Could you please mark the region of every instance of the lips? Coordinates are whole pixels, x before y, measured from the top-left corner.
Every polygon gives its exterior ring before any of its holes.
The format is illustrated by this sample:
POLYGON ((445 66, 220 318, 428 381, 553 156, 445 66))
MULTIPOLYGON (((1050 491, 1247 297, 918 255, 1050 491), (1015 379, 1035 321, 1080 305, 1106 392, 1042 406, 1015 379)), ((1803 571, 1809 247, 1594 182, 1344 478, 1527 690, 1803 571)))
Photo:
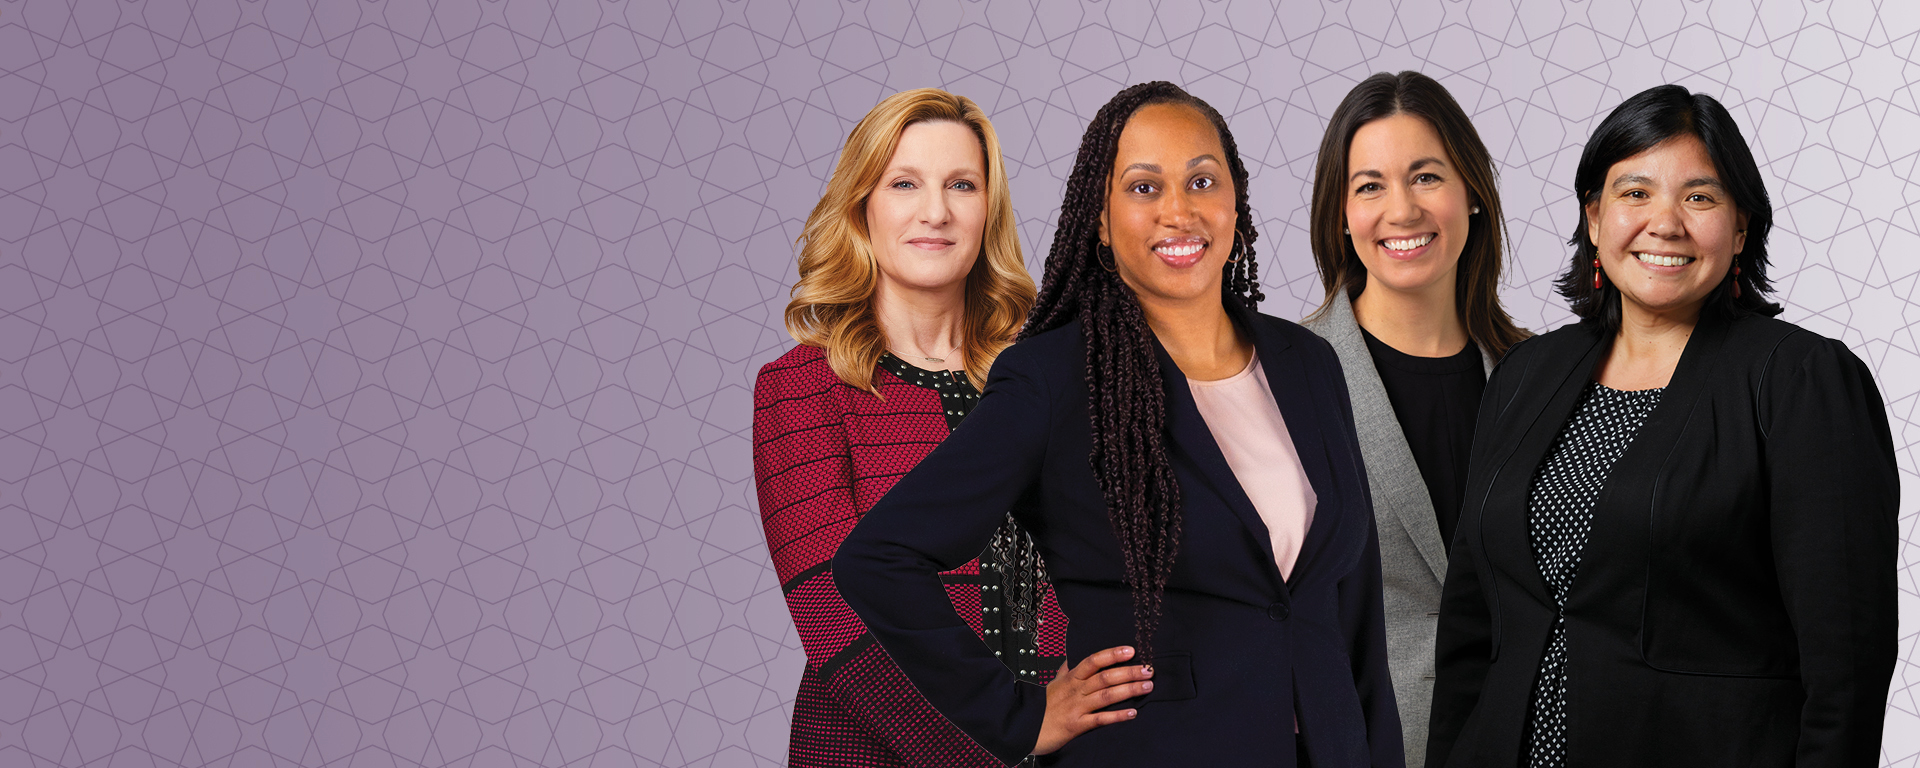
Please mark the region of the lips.
POLYGON ((1167 238, 1155 244, 1152 250, 1164 263, 1177 268, 1189 267, 1200 262, 1204 257, 1209 243, 1204 238, 1194 237, 1167 238))
POLYGON ((907 244, 927 250, 936 251, 943 250, 953 245, 953 241, 947 240, 942 238, 928 237, 910 239, 907 244))
POLYGON ((1636 252, 1632 254, 1640 262, 1654 266, 1665 267, 1680 267, 1697 260, 1693 257, 1665 254, 1657 254, 1641 252, 1636 252))

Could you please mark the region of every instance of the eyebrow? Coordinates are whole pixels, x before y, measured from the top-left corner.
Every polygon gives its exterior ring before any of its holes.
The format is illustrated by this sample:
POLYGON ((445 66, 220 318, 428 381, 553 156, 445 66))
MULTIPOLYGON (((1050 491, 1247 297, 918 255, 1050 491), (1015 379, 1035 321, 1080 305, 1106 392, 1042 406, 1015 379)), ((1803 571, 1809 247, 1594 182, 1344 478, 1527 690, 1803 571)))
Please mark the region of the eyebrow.
MULTIPOLYGON (((1444 161, 1436 157, 1423 157, 1412 162, 1409 166, 1409 171, 1416 171, 1431 165, 1445 165, 1444 161)), ((1385 175, 1380 171, 1372 169, 1364 169, 1354 172, 1350 177, 1350 181, 1363 177, 1378 179, 1384 179, 1385 175)))
MULTIPOLYGON (((884 175, 893 175, 902 174, 925 178, 932 176, 914 166, 906 165, 890 167, 884 175)), ((959 170, 957 175, 949 176, 951 178, 982 175, 972 169, 963 169, 959 170)))
MULTIPOLYGON (((1615 179, 1610 186, 1616 189, 1628 186, 1636 185, 1657 186, 1651 177, 1639 174, 1627 174, 1615 179)), ((1680 189, 1689 189, 1704 186, 1725 192, 1726 187, 1717 177, 1704 176, 1687 180, 1680 185, 1680 189)))
MULTIPOLYGON (((1136 169, 1146 171, 1150 173, 1162 173, 1163 169, 1159 165, 1150 163, 1134 163, 1129 165, 1121 171, 1123 175, 1136 169)), ((1204 154, 1187 161, 1186 169, 1191 169, 1205 162, 1210 160, 1216 163, 1220 162, 1218 158, 1211 154, 1204 154)))

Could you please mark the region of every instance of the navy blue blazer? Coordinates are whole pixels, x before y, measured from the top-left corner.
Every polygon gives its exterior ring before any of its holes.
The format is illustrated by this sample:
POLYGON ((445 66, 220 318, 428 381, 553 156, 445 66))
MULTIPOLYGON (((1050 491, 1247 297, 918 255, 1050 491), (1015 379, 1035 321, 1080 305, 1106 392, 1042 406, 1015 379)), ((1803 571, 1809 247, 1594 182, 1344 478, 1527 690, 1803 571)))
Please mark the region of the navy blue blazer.
MULTIPOLYGON (((1163 619, 1154 640, 1155 691, 1120 706, 1137 706, 1139 718, 1090 730, 1040 762, 1066 766, 1185 765, 1295 765, 1295 719, 1314 767, 1403 766, 1401 731, 1387 664, 1379 555, 1370 498, 1341 367, 1328 343, 1293 323, 1235 308, 1229 315, 1251 337, 1319 503, 1290 581, 1279 574, 1266 528, 1227 464, 1177 367, 1155 341, 1167 394, 1169 447, 1185 510, 1181 547, 1163 599, 1163 619)), ((965 422, 872 508, 843 543, 833 562, 837 586, 886 651, 936 708, 1002 760, 1013 763, 1036 745, 1046 704, 1044 688, 1016 680, 953 610, 937 574, 978 555, 1010 509, 1037 540, 1061 606, 1068 615, 1067 663, 1076 664, 1096 650, 1134 643, 1133 613, 1120 548, 1089 461, 1091 444, 1083 335, 1075 322, 1015 345, 998 358, 981 401, 965 422)))

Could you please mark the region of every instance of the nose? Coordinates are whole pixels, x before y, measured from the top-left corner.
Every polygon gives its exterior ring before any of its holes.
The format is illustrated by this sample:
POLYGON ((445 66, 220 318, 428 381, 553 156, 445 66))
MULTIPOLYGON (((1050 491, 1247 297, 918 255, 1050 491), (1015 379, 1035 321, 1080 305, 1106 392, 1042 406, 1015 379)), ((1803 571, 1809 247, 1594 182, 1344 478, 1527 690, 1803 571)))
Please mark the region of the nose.
POLYGON ((1663 239, 1676 239, 1686 235, 1684 223, 1680 214, 1678 201, 1670 204, 1651 206, 1645 231, 1652 236, 1663 239))
POLYGON ((947 198, 948 191, 943 188, 935 188, 922 195, 923 200, 920 209, 920 223, 932 227, 939 227, 947 223, 950 218, 951 210, 947 198))
POLYGON ((1423 211, 1415 201, 1412 190, 1403 185, 1395 184, 1390 187, 1387 193, 1386 205, 1384 210, 1386 222, 1397 225, 1408 225, 1416 223, 1423 217, 1423 211))
POLYGON ((1185 231, 1198 217, 1196 202, 1184 187, 1175 187, 1162 196, 1159 213, 1160 223, 1170 229, 1185 231))

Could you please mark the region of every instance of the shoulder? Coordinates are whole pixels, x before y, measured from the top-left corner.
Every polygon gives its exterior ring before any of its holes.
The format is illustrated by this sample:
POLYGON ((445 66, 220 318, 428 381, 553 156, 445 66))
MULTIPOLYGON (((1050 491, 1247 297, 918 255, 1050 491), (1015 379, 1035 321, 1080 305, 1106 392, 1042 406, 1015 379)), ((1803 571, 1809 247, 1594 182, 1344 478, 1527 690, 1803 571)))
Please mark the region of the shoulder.
POLYGON ((1292 343, 1305 344, 1311 347, 1330 349, 1328 342, 1318 332, 1325 329, 1325 318, 1298 323, 1263 313, 1254 312, 1250 314, 1252 321, 1270 332, 1277 334, 1292 343))
POLYGON ((1084 369, 1085 353, 1085 340, 1081 330, 1081 322, 1076 319, 1061 326, 1035 335, 1020 341, 1002 351, 992 367, 990 377, 1019 376, 1041 380, 1052 380, 1062 376, 1078 378, 1077 373, 1084 369))
POLYGON ((1512 346, 1501 360, 1503 365, 1510 361, 1537 359, 1551 359, 1559 357, 1584 355, 1599 339, 1600 333, 1596 327, 1590 324, 1576 321, 1546 333, 1529 337, 1512 346))
POLYGON ((761 367, 756 378, 754 393, 757 408, 779 401, 829 394, 842 384, 827 361, 824 349, 799 344, 775 360, 761 367))
POLYGON ((1817 378, 1827 375, 1848 375, 1867 372, 1866 364, 1844 343, 1788 322, 1769 317, 1751 316, 1730 322, 1726 342, 1729 355, 1723 356, 1722 361, 1737 360, 1747 361, 1751 366, 1747 374, 1766 380, 1778 380, 1785 377, 1811 374, 1817 378))

